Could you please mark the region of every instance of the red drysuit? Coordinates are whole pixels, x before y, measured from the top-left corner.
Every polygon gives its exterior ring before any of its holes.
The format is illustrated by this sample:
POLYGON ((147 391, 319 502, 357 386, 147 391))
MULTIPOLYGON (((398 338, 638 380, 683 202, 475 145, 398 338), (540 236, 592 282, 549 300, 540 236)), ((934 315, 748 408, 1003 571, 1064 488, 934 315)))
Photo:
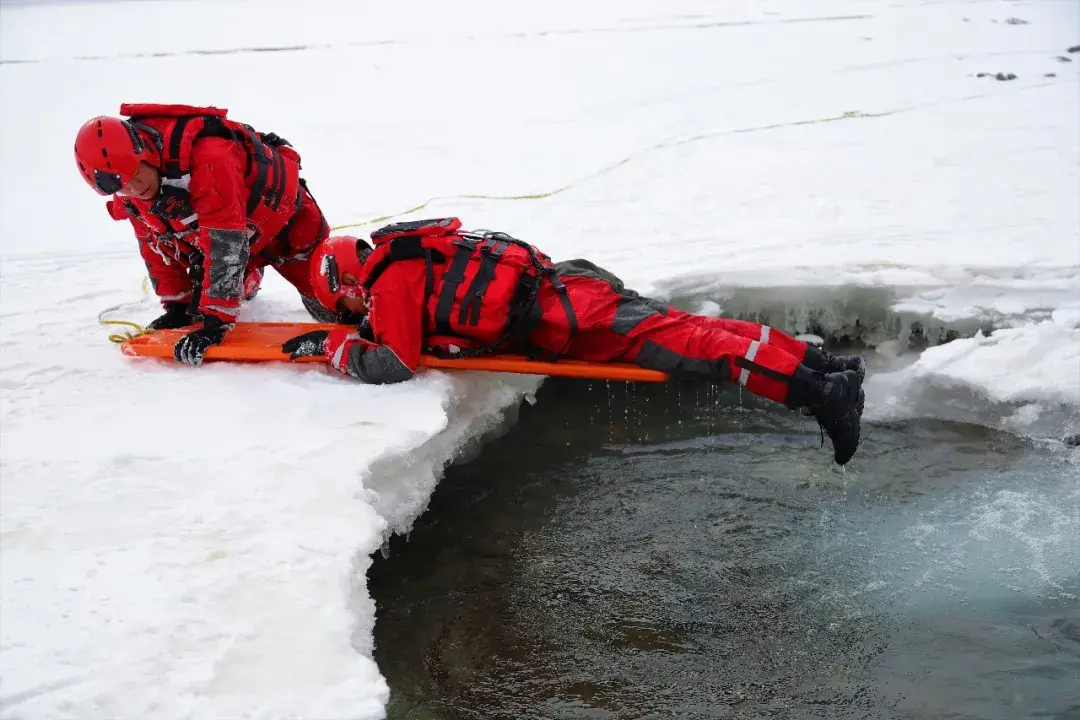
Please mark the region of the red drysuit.
MULTIPOLYGON (((204 238, 209 239, 209 234, 202 236, 196 231, 176 233, 171 231, 158 232, 153 219, 147 220, 149 203, 126 197, 107 201, 113 219, 130 221, 138 241, 140 251, 156 294, 163 305, 170 302, 191 302, 196 288, 189 273, 194 261, 207 257, 208 242, 199 242, 204 238)), ((254 270, 272 266, 306 298, 314 298, 309 264, 313 248, 329 235, 328 225, 311 195, 304 188, 301 198, 300 210, 283 230, 269 242, 250 248, 243 267, 246 276, 254 270)), ((232 322, 241 305, 231 289, 236 276, 234 272, 224 273, 227 284, 212 284, 212 272, 203 265, 198 313, 215 315, 227 322, 232 322)), ((210 253, 212 269, 215 255, 210 253)))
POLYGON ((404 223, 375 232, 376 250, 352 249, 367 254, 357 269, 368 307, 369 337, 335 331, 325 338, 324 349, 337 369, 370 383, 399 382, 410 378, 418 366, 421 353, 431 346, 497 346, 502 350, 591 361, 625 361, 677 375, 743 383, 750 391, 778 402, 787 401, 788 381, 807 354, 806 344, 772 328, 749 322, 709 318, 676 310, 625 288, 620 279, 584 260, 554 264, 534 248, 501 233, 478 235, 457 233, 460 222, 453 218, 436 224, 404 223), (523 301, 522 281, 541 278, 532 304, 523 301), (510 324, 517 330, 510 338, 502 331, 510 324), (530 305, 515 317, 514 306, 530 305), (531 272, 535 263, 544 270, 531 272))
POLYGON ((231 323, 239 312, 245 275, 270 264, 307 299, 313 298, 309 264, 311 253, 329 234, 328 223, 299 175, 299 155, 276 135, 259 133, 226 117, 224 110, 163 105, 124 105, 121 110, 146 150, 143 161, 152 161, 162 174, 159 195, 148 201, 117 195, 106 203, 113 219, 131 221, 152 283, 162 303, 189 302, 198 294, 197 312, 231 323), (201 270, 198 284, 194 283, 189 271, 194 264, 201 270))
POLYGON ((532 246, 503 233, 461 233, 457 217, 394 224, 371 233, 375 248, 353 237, 330 238, 320 246, 313 261, 313 288, 323 303, 355 311, 367 306, 366 328, 308 332, 284 342, 281 349, 293 358, 325 354, 334 368, 368 383, 394 383, 409 379, 418 367, 421 353, 426 349, 464 356, 504 351, 598 362, 625 361, 672 374, 716 381, 738 381, 755 393, 793 408, 806 407, 833 441, 835 462, 844 466, 855 454, 860 438, 865 363, 859 356, 833 356, 773 329, 754 323, 708 318, 679 311, 627 289, 618 278, 587 261, 575 260, 556 264, 532 246))

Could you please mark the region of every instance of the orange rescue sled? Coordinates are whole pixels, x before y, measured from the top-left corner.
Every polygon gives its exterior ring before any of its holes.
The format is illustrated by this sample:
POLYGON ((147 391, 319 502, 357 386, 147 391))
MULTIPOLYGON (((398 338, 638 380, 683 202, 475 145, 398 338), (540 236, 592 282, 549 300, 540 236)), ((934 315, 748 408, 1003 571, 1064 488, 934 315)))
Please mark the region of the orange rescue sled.
MULTIPOLYGON (((420 364, 424 367, 464 370, 477 370, 525 374, 639 382, 664 382, 670 377, 665 373, 626 363, 594 363, 570 360, 551 362, 536 361, 515 355, 487 355, 476 358, 443 358, 425 354, 421 356, 420 364)), ((280 351, 281 344, 290 338, 315 330, 341 328, 339 325, 311 323, 277 323, 241 322, 227 335, 223 344, 209 348, 205 356, 206 360, 245 362, 289 361, 288 355, 280 351)), ((162 330, 134 337, 121 345, 124 355, 172 359, 173 344, 192 328, 172 330, 162 330)), ((327 362, 323 356, 298 359, 292 362, 327 362)))

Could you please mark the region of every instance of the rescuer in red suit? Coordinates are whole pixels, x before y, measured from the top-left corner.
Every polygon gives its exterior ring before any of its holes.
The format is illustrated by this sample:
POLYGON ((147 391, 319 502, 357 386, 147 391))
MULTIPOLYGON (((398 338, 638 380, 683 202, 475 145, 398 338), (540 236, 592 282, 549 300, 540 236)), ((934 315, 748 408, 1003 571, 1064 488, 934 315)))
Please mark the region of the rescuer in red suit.
POLYGON ((208 347, 220 343, 235 321, 242 301, 251 299, 259 289, 264 267, 271 265, 300 292, 304 304, 316 320, 335 321, 338 317, 318 304, 311 286, 311 254, 329 235, 329 226, 300 174, 300 157, 284 138, 262 133, 227 117, 226 109, 180 105, 121 105, 119 117, 94 117, 81 127, 75 140, 75 158, 82 178, 101 195, 113 197, 105 204, 114 220, 131 222, 149 277, 166 312, 148 325, 149 329, 178 328, 203 323, 176 343, 173 354, 177 361, 199 366, 208 347))
POLYGON ((318 249, 312 265, 314 290, 323 305, 351 315, 359 330, 314 331, 288 340, 281 348, 293 358, 325 354, 335 369, 372 384, 407 381, 417 369, 422 351, 473 357, 492 351, 519 352, 538 359, 566 358, 599 362, 625 361, 678 376, 742 383, 749 391, 793 408, 808 408, 832 439, 836 463, 846 464, 856 451, 859 440, 865 366, 861 356, 834 356, 765 325, 705 317, 678 311, 626 288, 616 276, 582 259, 556 264, 533 246, 501 232, 464 233, 457 217, 393 224, 371 233, 374 246, 351 236, 331 238, 318 249))

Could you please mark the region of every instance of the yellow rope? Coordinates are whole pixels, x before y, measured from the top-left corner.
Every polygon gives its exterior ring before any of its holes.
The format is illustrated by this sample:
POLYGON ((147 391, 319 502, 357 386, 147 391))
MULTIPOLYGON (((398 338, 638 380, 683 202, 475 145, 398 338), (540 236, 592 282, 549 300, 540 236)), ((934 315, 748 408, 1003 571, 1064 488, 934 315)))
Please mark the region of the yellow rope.
POLYGON ((332 226, 330 230, 335 231, 348 228, 363 227, 414 213, 440 200, 491 200, 502 201, 543 199, 552 197, 595 178, 613 171, 647 153, 691 143, 724 135, 732 135, 805 125, 826 123, 861 118, 877 118, 894 112, 869 113, 858 111, 849 111, 839 115, 807 120, 801 120, 762 126, 724 130, 683 138, 670 139, 640 150, 569 183, 549 191, 506 196, 500 195, 470 194, 436 196, 406 210, 369 219, 369 220, 332 226))
POLYGON ((123 326, 132 328, 136 332, 126 331, 122 334, 116 333, 108 335, 109 341, 117 344, 121 344, 135 337, 153 332, 134 322, 125 320, 106 320, 103 316, 129 306, 140 304, 145 300, 149 293, 149 277, 144 277, 141 286, 143 298, 136 301, 130 301, 111 306, 101 311, 97 317, 99 324, 105 326, 123 326))
POLYGON ((114 325, 127 326, 135 329, 134 333, 125 330, 123 334, 115 333, 108 335, 109 342, 121 344, 141 335, 147 334, 153 331, 148 331, 137 323, 121 320, 102 320, 99 315, 99 323, 102 325, 114 325))
POLYGON ((435 196, 409 209, 373 218, 363 221, 332 226, 330 230, 335 231, 347 228, 366 226, 414 213, 428 206, 432 203, 442 200, 456 200, 473 199, 507 201, 512 200, 533 200, 551 197, 568 189, 581 181, 577 181, 551 191, 507 196, 476 194, 451 195, 447 196, 435 196))

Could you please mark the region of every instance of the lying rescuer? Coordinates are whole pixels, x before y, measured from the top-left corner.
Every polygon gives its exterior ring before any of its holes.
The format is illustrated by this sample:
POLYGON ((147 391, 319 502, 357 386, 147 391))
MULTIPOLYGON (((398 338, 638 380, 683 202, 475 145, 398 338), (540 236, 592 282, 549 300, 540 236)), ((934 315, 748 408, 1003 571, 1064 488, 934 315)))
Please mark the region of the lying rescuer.
POLYGON ((318 305, 311 288, 309 263, 312 251, 329 235, 329 225, 300 175, 300 157, 286 141, 272 133, 266 135, 227 117, 225 109, 181 105, 121 105, 119 117, 100 116, 90 119, 78 130, 74 150, 79 173, 98 194, 113 197, 105 204, 113 219, 130 221, 151 281, 165 312, 147 326, 150 330, 186 327, 202 319, 202 325, 179 340, 174 347, 174 359, 197 367, 208 348, 221 342, 235 320, 243 300, 250 300, 259 289, 264 266, 271 265, 300 292, 304 304, 315 319, 332 323, 339 318, 318 305))
POLYGON ((626 361, 675 376, 738 382, 756 394, 795 409, 807 408, 831 439, 836 463, 843 465, 853 457, 859 443, 865 364, 859 356, 834 356, 769 327, 750 322, 710 318, 676 310, 626 288, 616 276, 582 259, 556 263, 531 245, 500 232, 466 233, 457 217, 392 224, 371 233, 373 243, 347 236, 330 238, 316 251, 312 264, 314 293, 323 305, 351 315, 359 330, 314 331, 287 340, 281 349, 292 358, 325 355, 335 369, 367 383, 381 384, 408 381, 417 369, 422 351, 466 358, 492 352, 515 352, 546 361, 561 358, 598 362, 626 361))

